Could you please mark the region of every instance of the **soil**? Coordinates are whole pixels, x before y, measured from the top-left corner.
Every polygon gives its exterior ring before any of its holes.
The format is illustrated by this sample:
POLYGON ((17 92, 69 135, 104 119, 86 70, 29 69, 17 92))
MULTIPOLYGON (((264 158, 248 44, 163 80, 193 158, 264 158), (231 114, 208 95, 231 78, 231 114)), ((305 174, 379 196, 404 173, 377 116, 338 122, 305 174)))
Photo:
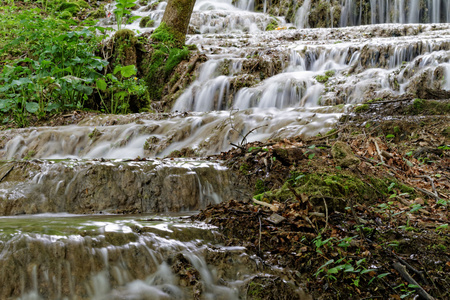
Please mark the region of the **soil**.
MULTIPOLYGON (((215 157, 226 160, 228 166, 240 174, 241 180, 254 187, 254 198, 244 202, 230 201, 208 208, 192 218, 217 226, 226 245, 239 245, 263 259, 266 264, 285 268, 291 274, 290 279, 316 299, 414 299, 418 296, 427 299, 450 299, 450 235, 448 206, 450 202, 450 167, 449 112, 441 109, 441 116, 429 110, 437 101, 421 100, 421 108, 413 99, 392 99, 367 104, 342 118, 336 129, 326 135, 310 139, 300 138, 247 144, 215 157)), ((274 299, 267 295, 260 295, 257 299, 274 299)), ((438 101, 445 108, 450 101, 438 101)))

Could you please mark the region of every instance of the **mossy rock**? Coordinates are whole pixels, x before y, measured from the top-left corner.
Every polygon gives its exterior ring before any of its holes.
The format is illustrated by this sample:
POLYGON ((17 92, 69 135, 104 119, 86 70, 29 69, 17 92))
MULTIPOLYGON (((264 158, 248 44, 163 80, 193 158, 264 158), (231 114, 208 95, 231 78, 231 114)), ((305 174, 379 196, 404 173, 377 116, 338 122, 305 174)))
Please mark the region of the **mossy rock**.
POLYGON ((328 81, 329 77, 325 75, 318 75, 314 78, 320 83, 326 83, 328 81))
POLYGON ((117 31, 113 37, 114 45, 114 51, 113 55, 114 59, 114 64, 117 65, 127 66, 128 65, 136 65, 137 61, 137 56, 136 49, 138 41, 133 31, 128 29, 122 29, 117 31))
POLYGON ((82 0, 78 0, 80 1, 68 2, 62 2, 57 9, 57 11, 67 11, 73 14, 79 13, 78 12, 82 9, 86 9, 90 7, 88 3, 82 0))
POLYGON ((95 19, 105 18, 106 14, 106 9, 105 11, 104 5, 101 5, 98 9, 94 10, 89 16, 95 19))
POLYGON ((141 19, 139 23, 139 27, 141 28, 150 27, 152 27, 155 23, 156 22, 149 17, 148 16, 141 18, 141 19))
POLYGON ((348 167, 355 166, 360 164, 360 160, 354 155, 349 145, 343 142, 339 141, 337 141, 332 147, 331 152, 333 157, 336 162, 336 164, 342 167, 348 167))
POLYGON ((363 178, 355 175, 351 171, 343 170, 328 171, 324 170, 324 172, 311 173, 299 172, 291 176, 280 189, 265 193, 264 196, 269 201, 275 201, 283 202, 296 197, 292 192, 293 189, 297 195, 306 195, 313 206, 324 206, 325 199, 329 211, 339 211, 344 212, 349 203, 349 198, 356 203, 363 201, 374 202, 380 198, 386 198, 394 192, 394 188, 398 193, 407 193, 414 197, 415 193, 414 188, 405 185, 392 178, 380 178, 367 176, 363 178))
POLYGON ((63 2, 58 8, 57 10, 63 12, 61 11, 65 11, 75 14, 79 12, 81 8, 79 4, 78 3, 70 2, 63 2))
POLYGON ((58 17, 61 19, 66 20, 70 19, 73 16, 71 12, 67 11, 62 11, 59 15, 58 17))

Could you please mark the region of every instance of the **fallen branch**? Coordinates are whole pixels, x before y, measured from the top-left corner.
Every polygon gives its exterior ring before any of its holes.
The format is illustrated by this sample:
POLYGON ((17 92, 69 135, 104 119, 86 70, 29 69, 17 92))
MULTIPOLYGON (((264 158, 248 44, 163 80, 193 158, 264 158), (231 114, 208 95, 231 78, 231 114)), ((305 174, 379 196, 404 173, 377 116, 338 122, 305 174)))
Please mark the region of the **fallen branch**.
POLYGON ((268 207, 272 210, 276 210, 276 206, 268 203, 266 202, 261 201, 254 199, 252 199, 253 202, 260 205, 268 207))
POLYGON ((435 298, 428 294, 411 276, 407 271, 406 267, 402 264, 398 262, 397 262, 393 264, 394 269, 398 271, 404 280, 406 280, 409 284, 417 286, 418 287, 414 287, 414 288, 421 297, 427 300, 435 300, 435 298))
POLYGON ((435 199, 438 201, 440 200, 439 195, 437 191, 436 190, 433 179, 429 176, 425 175, 414 175, 415 177, 424 178, 428 179, 431 183, 432 188, 434 195, 435 199))
POLYGON ((234 146, 240 149, 245 151, 245 148, 236 144, 232 143, 229 144, 233 146, 234 146))
POLYGON ((376 147, 376 149, 382 163, 385 164, 383 157, 378 144, 376 140, 373 138, 370 139, 374 142, 374 143, 376 147))
POLYGON ((14 166, 12 166, 5 174, 0 180, 0 182, 4 180, 14 168, 14 166))
POLYGON ((405 265, 408 269, 417 274, 418 274, 426 285, 430 285, 429 284, 425 277, 423 272, 418 270, 413 267, 400 257, 394 253, 393 253, 397 258, 399 260, 401 264, 405 265))
POLYGON ((347 126, 345 126, 341 128, 340 129, 333 132, 327 135, 319 137, 315 137, 305 140, 305 142, 309 142, 314 141, 325 139, 334 135, 335 135, 340 132, 347 128, 347 126))

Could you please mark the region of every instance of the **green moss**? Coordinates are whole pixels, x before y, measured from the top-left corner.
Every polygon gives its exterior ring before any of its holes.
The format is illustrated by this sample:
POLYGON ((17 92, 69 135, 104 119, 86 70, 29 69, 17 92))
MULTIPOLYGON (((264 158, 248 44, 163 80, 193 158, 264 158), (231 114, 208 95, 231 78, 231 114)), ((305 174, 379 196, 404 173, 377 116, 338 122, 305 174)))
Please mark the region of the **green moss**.
POLYGON ((406 109, 406 113, 416 115, 420 114, 435 115, 441 115, 450 114, 450 102, 448 101, 425 100, 421 99, 415 99, 412 104, 406 109))
POLYGON ((141 19, 139 23, 139 27, 141 28, 150 27, 154 26, 155 23, 156 22, 149 17, 148 16, 141 18, 141 19))
POLYGON ((245 175, 247 175, 250 169, 250 166, 245 163, 244 163, 240 166, 239 170, 245 175))
POLYGON ((189 56, 189 50, 185 47, 181 48, 183 49, 174 48, 170 49, 169 55, 164 67, 164 71, 168 74, 171 73, 174 68, 183 60, 187 59, 189 56))
POLYGON ((337 134, 335 136, 334 133, 337 132, 337 129, 332 129, 325 134, 326 135, 332 135, 329 137, 333 139, 338 137, 337 134))
POLYGON ((90 6, 86 1, 81 0, 74 2, 81 8, 89 8, 90 6))
POLYGON ((104 5, 101 5, 100 7, 91 13, 90 17, 94 18, 95 19, 104 18, 106 14, 106 9, 105 11, 104 5))
POLYGON ((255 282, 250 282, 249 286, 248 284, 247 295, 251 297, 251 299, 265 299, 266 297, 265 289, 263 285, 255 282))
POLYGON ((323 206, 323 201, 325 198, 329 210, 344 211, 346 206, 348 206, 348 199, 353 199, 353 201, 358 202, 362 200, 372 202, 380 198, 386 198, 394 193, 409 193, 411 197, 415 197, 415 189, 405 185, 392 178, 384 178, 370 177, 362 178, 354 176, 350 171, 340 171, 337 170, 332 173, 310 173, 294 172, 290 180, 289 178, 280 189, 274 191, 266 192, 264 195, 269 202, 276 201, 283 202, 296 197, 291 190, 294 189, 297 195, 303 194, 308 196, 313 205, 323 206))
POLYGON ((329 70, 325 72, 325 76, 330 77, 334 76, 335 74, 335 70, 329 70))
POLYGON ((415 99, 413 102, 413 106, 414 110, 422 110, 425 103, 425 100, 421 99, 415 99))
POLYGON ((267 189, 266 188, 265 183, 262 179, 258 179, 255 184, 255 189, 254 194, 256 195, 264 193, 267 189))
POLYGON ((354 108, 354 112, 357 113, 361 113, 366 111, 369 110, 369 105, 367 104, 364 104, 357 106, 354 108))
POLYGON ((279 25, 276 19, 274 18, 272 18, 271 22, 266 26, 265 31, 272 31, 276 29, 279 25))
POLYGON ((146 16, 142 18, 141 19, 139 23, 139 26, 140 28, 147 27, 147 25, 146 27, 147 23, 152 19, 148 16, 146 16))
POLYGON ((153 45, 154 50, 153 51, 145 71, 145 77, 149 90, 151 99, 157 101, 161 99, 164 87, 173 71, 180 62, 189 58, 190 53, 188 47, 177 47, 178 44, 175 37, 171 33, 166 25, 162 23, 155 31, 152 35, 153 41, 157 41, 158 43, 153 45))
POLYGON ((163 22, 158 27, 153 33, 151 36, 152 40, 163 44, 168 46, 172 48, 184 46, 184 40, 175 32, 168 26, 163 22))
POLYGON ((74 14, 78 13, 80 11, 81 7, 77 2, 62 2, 58 8, 57 9, 57 10, 63 12, 61 11, 66 11, 71 13, 74 14))
MULTIPOLYGON (((372 189, 363 181, 351 175, 342 172, 337 174, 323 174, 319 173, 303 174, 296 177, 297 179, 293 186, 297 194, 305 194, 309 196, 314 206, 315 205, 323 205, 323 199, 327 199, 328 208, 342 211, 347 205, 347 199, 350 197, 354 199, 362 198, 367 199, 372 199, 376 197, 376 192, 372 189)), ((283 187, 271 195, 279 201, 287 201, 285 200, 295 197, 287 186, 290 183, 286 183, 283 187)))
POLYGON ((326 83, 328 81, 329 77, 325 75, 319 75, 315 76, 315 79, 320 83, 326 83))
POLYGON ((73 17, 71 16, 73 16, 71 12, 67 11, 63 11, 59 14, 59 18, 64 20, 68 20, 69 19, 73 17))

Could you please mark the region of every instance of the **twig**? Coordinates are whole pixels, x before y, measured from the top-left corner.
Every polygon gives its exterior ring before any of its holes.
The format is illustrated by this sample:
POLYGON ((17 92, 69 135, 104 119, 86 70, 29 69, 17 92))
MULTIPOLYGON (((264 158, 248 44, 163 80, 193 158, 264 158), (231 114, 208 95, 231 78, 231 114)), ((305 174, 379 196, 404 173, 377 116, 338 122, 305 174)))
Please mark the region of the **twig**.
POLYGON ((438 200, 439 200, 439 197, 436 198, 436 195, 433 193, 429 191, 418 187, 414 187, 414 189, 415 189, 434 198, 438 200))
POLYGON ((370 102, 366 102, 363 104, 374 105, 379 104, 383 104, 399 102, 408 101, 412 101, 412 97, 413 99, 412 95, 411 97, 409 97, 402 99, 390 100, 382 101, 370 102))
MULTIPOLYGON (((260 128, 268 126, 266 123, 265 125, 263 125, 256 127, 252 129, 246 134, 243 137, 240 144, 242 145, 244 144, 244 140, 245 142, 246 140, 247 136, 253 132, 254 131, 260 128)), ((245 144, 246 143, 247 143, 246 141, 245 144)))
POLYGON ((370 139, 373 141, 376 147, 376 149, 382 163, 385 164, 383 157, 377 142, 374 138, 370 139))
POLYGON ((439 196, 436 190, 433 179, 429 176, 425 175, 414 175, 415 177, 424 178, 428 179, 431 183, 432 188, 434 195, 434 196, 438 202, 439 200, 439 196))
POLYGON ((414 288, 421 297, 427 300, 434 300, 435 298, 428 294, 411 276, 407 271, 405 266, 402 264, 398 262, 397 262, 393 264, 394 269, 398 271, 402 277, 404 279, 410 284, 418 286, 414 288))
POLYGON ((345 126, 341 128, 340 129, 333 132, 327 135, 319 137, 315 137, 305 140, 305 142, 309 142, 314 141, 325 139, 334 135, 335 135, 340 132, 347 128, 349 126, 345 126))
POLYGON ((272 209, 275 209, 275 206, 271 204, 261 201, 254 199, 252 199, 253 202, 260 205, 268 207, 272 209))
POLYGON ((326 218, 326 223, 323 231, 326 231, 328 224, 328 209, 327 204, 325 198, 322 198, 325 206, 326 218))
POLYGON ((262 225, 261 224, 261 218, 262 217, 258 216, 259 220, 259 254, 261 251, 261 246, 260 248, 261 242, 261 235, 262 237, 261 229, 262 225))
POLYGON ((4 180, 14 168, 14 166, 12 166, 5 174, 0 180, 0 182, 4 180))
POLYGON ((232 143, 229 144, 233 146, 234 146, 240 149, 245 151, 245 148, 236 144, 232 143))

